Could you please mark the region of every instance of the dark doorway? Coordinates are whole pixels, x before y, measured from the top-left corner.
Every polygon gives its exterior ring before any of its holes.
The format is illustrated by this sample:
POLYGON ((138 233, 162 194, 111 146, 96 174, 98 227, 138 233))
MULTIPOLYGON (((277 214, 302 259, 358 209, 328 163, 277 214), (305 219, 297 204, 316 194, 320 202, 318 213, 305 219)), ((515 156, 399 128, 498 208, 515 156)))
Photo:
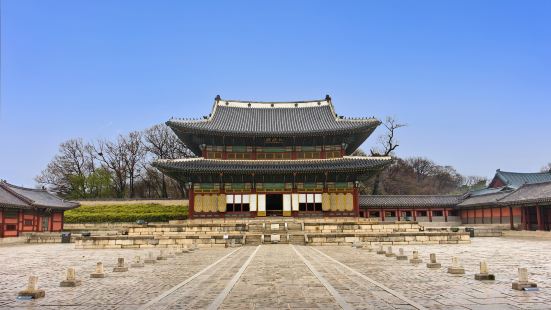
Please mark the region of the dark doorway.
POLYGON ((266 197, 266 207, 267 215, 270 216, 282 216, 283 214, 283 195, 281 194, 267 194, 266 197))

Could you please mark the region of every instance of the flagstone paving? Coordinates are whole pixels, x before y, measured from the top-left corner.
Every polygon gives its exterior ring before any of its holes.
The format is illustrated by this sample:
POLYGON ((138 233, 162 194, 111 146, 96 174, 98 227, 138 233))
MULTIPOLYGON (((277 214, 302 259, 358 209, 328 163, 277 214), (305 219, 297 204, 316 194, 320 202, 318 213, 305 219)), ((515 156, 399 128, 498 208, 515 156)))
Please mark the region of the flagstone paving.
POLYGON ((224 309, 284 309, 335 309, 340 308, 363 309, 411 309, 422 307, 433 309, 551 309, 551 248, 548 241, 505 238, 473 238, 472 244, 403 246, 406 255, 411 256, 412 250, 418 250, 423 263, 416 265, 362 249, 341 246, 315 247, 283 245, 263 245, 259 247, 227 248, 206 248, 139 268, 130 268, 128 272, 112 273, 118 257, 124 257, 129 264, 135 255, 146 256, 150 249, 76 250, 72 244, 17 245, 0 247, 0 309, 62 308, 81 309, 136 309, 147 305, 151 309, 188 309, 207 308, 219 305, 224 309), (46 291, 46 298, 30 301, 16 301, 17 292, 23 289, 30 274, 38 275, 38 287, 46 291), (536 292, 513 291, 510 284, 517 278, 517 267, 527 267, 530 273, 530 280, 537 283, 540 290, 536 292), (78 278, 82 279, 82 286, 73 287, 59 287, 59 282, 64 278, 67 268, 72 266, 76 268, 78 278), (474 274, 478 272, 479 261, 487 260, 491 274, 495 274, 496 281, 488 282, 474 281, 474 274), (466 271, 466 275, 451 275, 446 272, 453 256, 458 256, 466 271), (102 279, 88 278, 98 261, 104 262, 107 277, 102 279), (425 267, 430 253, 435 253, 443 268, 433 270, 425 267), (249 266, 243 266, 249 260, 249 266))

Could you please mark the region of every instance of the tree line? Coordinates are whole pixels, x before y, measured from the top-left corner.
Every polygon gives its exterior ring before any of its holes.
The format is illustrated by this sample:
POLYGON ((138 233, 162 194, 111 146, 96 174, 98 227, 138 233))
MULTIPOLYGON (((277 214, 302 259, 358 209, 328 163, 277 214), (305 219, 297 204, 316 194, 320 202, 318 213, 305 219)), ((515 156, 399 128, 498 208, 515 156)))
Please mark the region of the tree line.
MULTIPOLYGON (((168 177, 152 166, 153 161, 160 159, 171 159, 186 158, 195 156, 177 137, 169 127, 164 124, 159 124, 142 131, 134 131, 124 135, 120 135, 112 141, 103 139, 87 142, 80 138, 67 140, 60 145, 58 153, 36 179, 38 183, 61 196, 70 199, 133 198, 187 198, 187 190, 184 185, 168 177)), ((445 194, 465 192, 470 189, 483 188, 488 180, 481 177, 464 177, 451 166, 441 166, 427 158, 420 157, 402 158, 395 157, 395 150, 400 146, 396 137, 398 129, 407 126, 389 117, 383 123, 386 132, 378 138, 378 146, 370 150, 371 156, 393 156, 395 159, 391 165, 365 182, 361 182, 360 193, 365 194, 445 194)), ((358 149, 353 155, 367 155, 362 150, 358 149)))
POLYGON ((63 197, 70 199, 97 198, 178 198, 188 197, 184 185, 169 178, 151 165, 153 161, 159 159, 173 159, 191 157, 195 155, 179 140, 169 127, 163 124, 159 124, 142 131, 134 131, 124 135, 120 135, 112 141, 103 139, 87 143, 80 138, 67 140, 61 144, 58 153, 35 180, 40 184, 63 197))

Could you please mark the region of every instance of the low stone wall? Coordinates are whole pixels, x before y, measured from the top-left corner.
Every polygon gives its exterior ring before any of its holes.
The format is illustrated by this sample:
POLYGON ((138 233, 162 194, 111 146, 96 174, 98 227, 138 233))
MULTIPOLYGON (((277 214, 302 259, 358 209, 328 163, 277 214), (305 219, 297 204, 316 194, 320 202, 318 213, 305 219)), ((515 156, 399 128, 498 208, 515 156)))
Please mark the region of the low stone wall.
POLYGON ((414 233, 401 233, 379 234, 308 234, 307 236, 309 245, 351 245, 355 242, 359 242, 373 244, 398 245, 433 244, 451 244, 470 243, 470 238, 468 233, 436 232, 416 232, 414 233))
MULTIPOLYGON (((44 233, 36 232, 30 233, 22 233, 22 235, 18 237, 0 238, 0 245, 18 244, 35 243, 61 243, 62 240, 60 232, 42 232, 44 233)), ((71 242, 74 242, 75 237, 71 237, 71 242)))

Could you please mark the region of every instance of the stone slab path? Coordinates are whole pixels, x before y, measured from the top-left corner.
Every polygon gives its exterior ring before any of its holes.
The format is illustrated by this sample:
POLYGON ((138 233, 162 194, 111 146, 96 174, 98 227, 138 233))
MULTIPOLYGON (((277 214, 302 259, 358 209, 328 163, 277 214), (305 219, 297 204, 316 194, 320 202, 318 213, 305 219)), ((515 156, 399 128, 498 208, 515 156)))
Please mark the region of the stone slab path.
POLYGON ((434 245, 404 246, 405 254, 411 256, 411 250, 418 250, 424 263, 416 265, 362 249, 347 247, 317 247, 282 245, 263 245, 259 247, 225 248, 206 248, 121 273, 111 272, 119 256, 130 263, 134 255, 146 256, 150 249, 77 250, 70 244, 13 245, 0 247, 0 309, 139 309, 145 307, 151 309, 339 309, 551 309, 551 248, 548 241, 504 238, 474 238, 471 244, 459 245, 434 245), (30 301, 16 301, 17 292, 25 287, 29 274, 38 275, 38 286, 46 291, 46 298, 30 301), (534 292, 513 291, 510 283, 516 279, 517 267, 528 267, 530 279, 538 284, 540 291, 534 292), (474 281, 474 275, 478 270, 478 263, 483 259, 487 261, 491 272, 496 275, 497 280, 492 282, 474 281), (74 288, 58 287, 68 268, 72 266, 76 268, 78 278, 82 278, 82 285, 74 288), (458 256, 466 271, 466 275, 451 275, 445 272, 453 256, 458 256), (107 277, 102 279, 89 279, 97 261, 104 262, 107 277), (430 253, 435 253, 443 267, 434 271, 425 267, 430 253))

